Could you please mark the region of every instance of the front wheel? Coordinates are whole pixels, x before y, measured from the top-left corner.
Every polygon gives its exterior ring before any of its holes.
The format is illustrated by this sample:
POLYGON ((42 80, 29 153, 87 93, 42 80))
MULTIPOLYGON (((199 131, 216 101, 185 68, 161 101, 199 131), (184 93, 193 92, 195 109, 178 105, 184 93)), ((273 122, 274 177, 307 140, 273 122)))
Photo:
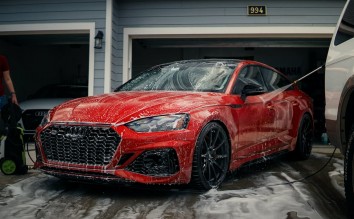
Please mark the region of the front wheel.
POLYGON ((354 205, 354 172, 353 174, 354 167, 354 129, 352 129, 353 131, 352 131, 348 145, 345 156, 344 165, 344 177, 345 191, 347 203, 348 213, 348 218, 354 218, 354 212, 352 209, 354 205))
POLYGON ((313 124, 311 116, 308 114, 304 114, 304 115, 301 120, 298 130, 296 146, 295 150, 292 153, 293 157, 298 160, 305 160, 309 158, 311 154, 312 148, 313 128, 313 124))
POLYGON ((203 190, 207 190, 212 188, 217 187, 222 183, 226 176, 229 167, 230 155, 230 147, 228 137, 223 127, 215 122, 211 122, 206 125, 202 130, 197 140, 193 159, 192 176, 191 183, 195 188, 203 190))

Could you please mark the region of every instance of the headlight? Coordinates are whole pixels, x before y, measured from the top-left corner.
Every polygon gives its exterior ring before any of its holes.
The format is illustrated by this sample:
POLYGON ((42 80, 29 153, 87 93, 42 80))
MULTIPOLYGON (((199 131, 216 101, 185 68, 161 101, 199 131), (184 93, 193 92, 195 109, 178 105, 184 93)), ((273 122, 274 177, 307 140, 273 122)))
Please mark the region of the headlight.
POLYGON ((40 124, 41 127, 45 126, 46 124, 50 122, 50 111, 48 111, 43 117, 43 118, 40 124))
POLYGON ((189 115, 187 114, 176 114, 172 115, 168 115, 152 117, 145 118, 134 121, 127 124, 125 125, 128 127, 133 130, 137 132, 153 132, 164 131, 179 130, 184 129, 187 127, 189 120, 189 115))

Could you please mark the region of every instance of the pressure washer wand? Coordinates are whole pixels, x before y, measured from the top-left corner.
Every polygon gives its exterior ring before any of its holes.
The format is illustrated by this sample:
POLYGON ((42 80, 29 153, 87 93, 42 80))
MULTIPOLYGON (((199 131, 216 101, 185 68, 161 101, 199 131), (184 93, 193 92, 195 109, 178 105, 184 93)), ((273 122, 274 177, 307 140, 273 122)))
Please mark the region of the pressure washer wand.
POLYGON ((295 85, 298 81, 300 81, 316 72, 325 66, 326 65, 323 65, 321 66, 307 74, 297 80, 296 80, 291 84, 295 85))

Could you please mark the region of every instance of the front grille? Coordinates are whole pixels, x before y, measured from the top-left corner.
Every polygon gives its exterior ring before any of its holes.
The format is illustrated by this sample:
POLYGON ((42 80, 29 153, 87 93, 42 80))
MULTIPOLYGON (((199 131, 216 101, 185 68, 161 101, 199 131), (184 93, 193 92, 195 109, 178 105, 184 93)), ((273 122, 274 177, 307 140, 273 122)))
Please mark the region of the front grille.
POLYGON ((78 164, 93 165, 107 165, 111 160, 120 142, 121 138, 114 130, 109 127, 97 126, 85 126, 77 125, 79 126, 70 125, 72 126, 62 125, 54 125, 47 128, 40 133, 40 138, 44 152, 48 160, 55 161, 78 164))
POLYGON ((41 122, 43 118, 44 115, 47 114, 48 110, 27 110, 22 113, 22 120, 24 127, 25 130, 35 130, 41 122))

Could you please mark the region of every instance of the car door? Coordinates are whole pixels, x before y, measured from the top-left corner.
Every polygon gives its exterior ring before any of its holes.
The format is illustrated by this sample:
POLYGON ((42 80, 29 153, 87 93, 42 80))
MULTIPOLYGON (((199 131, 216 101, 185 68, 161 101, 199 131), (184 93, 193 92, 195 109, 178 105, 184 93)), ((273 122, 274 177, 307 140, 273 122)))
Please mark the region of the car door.
POLYGON ((295 98, 292 94, 293 90, 293 87, 290 81, 282 75, 277 72, 267 68, 261 67, 261 71, 266 85, 269 92, 266 96, 265 94, 264 97, 271 107, 274 114, 274 120, 272 125, 274 132, 272 136, 270 136, 272 142, 273 143, 269 145, 270 149, 277 147, 281 147, 289 144, 293 137, 291 137, 290 132, 293 127, 292 121, 294 114, 294 107, 297 107, 298 104, 295 98))
MULTIPOLYGON (((246 158, 262 153, 266 150, 265 145, 266 145, 270 135, 274 132, 273 128, 274 116, 275 115, 269 102, 265 102, 262 98, 262 94, 257 95, 252 95, 245 98, 241 107, 234 109, 238 115, 238 121, 236 121, 238 125, 238 146, 237 151, 238 159, 246 158)), ((254 65, 255 66, 247 66, 241 70, 239 74, 233 89, 233 94, 241 96, 242 90, 245 85, 250 83, 262 86, 265 92, 267 92, 267 88, 264 83, 259 67, 254 65)))

